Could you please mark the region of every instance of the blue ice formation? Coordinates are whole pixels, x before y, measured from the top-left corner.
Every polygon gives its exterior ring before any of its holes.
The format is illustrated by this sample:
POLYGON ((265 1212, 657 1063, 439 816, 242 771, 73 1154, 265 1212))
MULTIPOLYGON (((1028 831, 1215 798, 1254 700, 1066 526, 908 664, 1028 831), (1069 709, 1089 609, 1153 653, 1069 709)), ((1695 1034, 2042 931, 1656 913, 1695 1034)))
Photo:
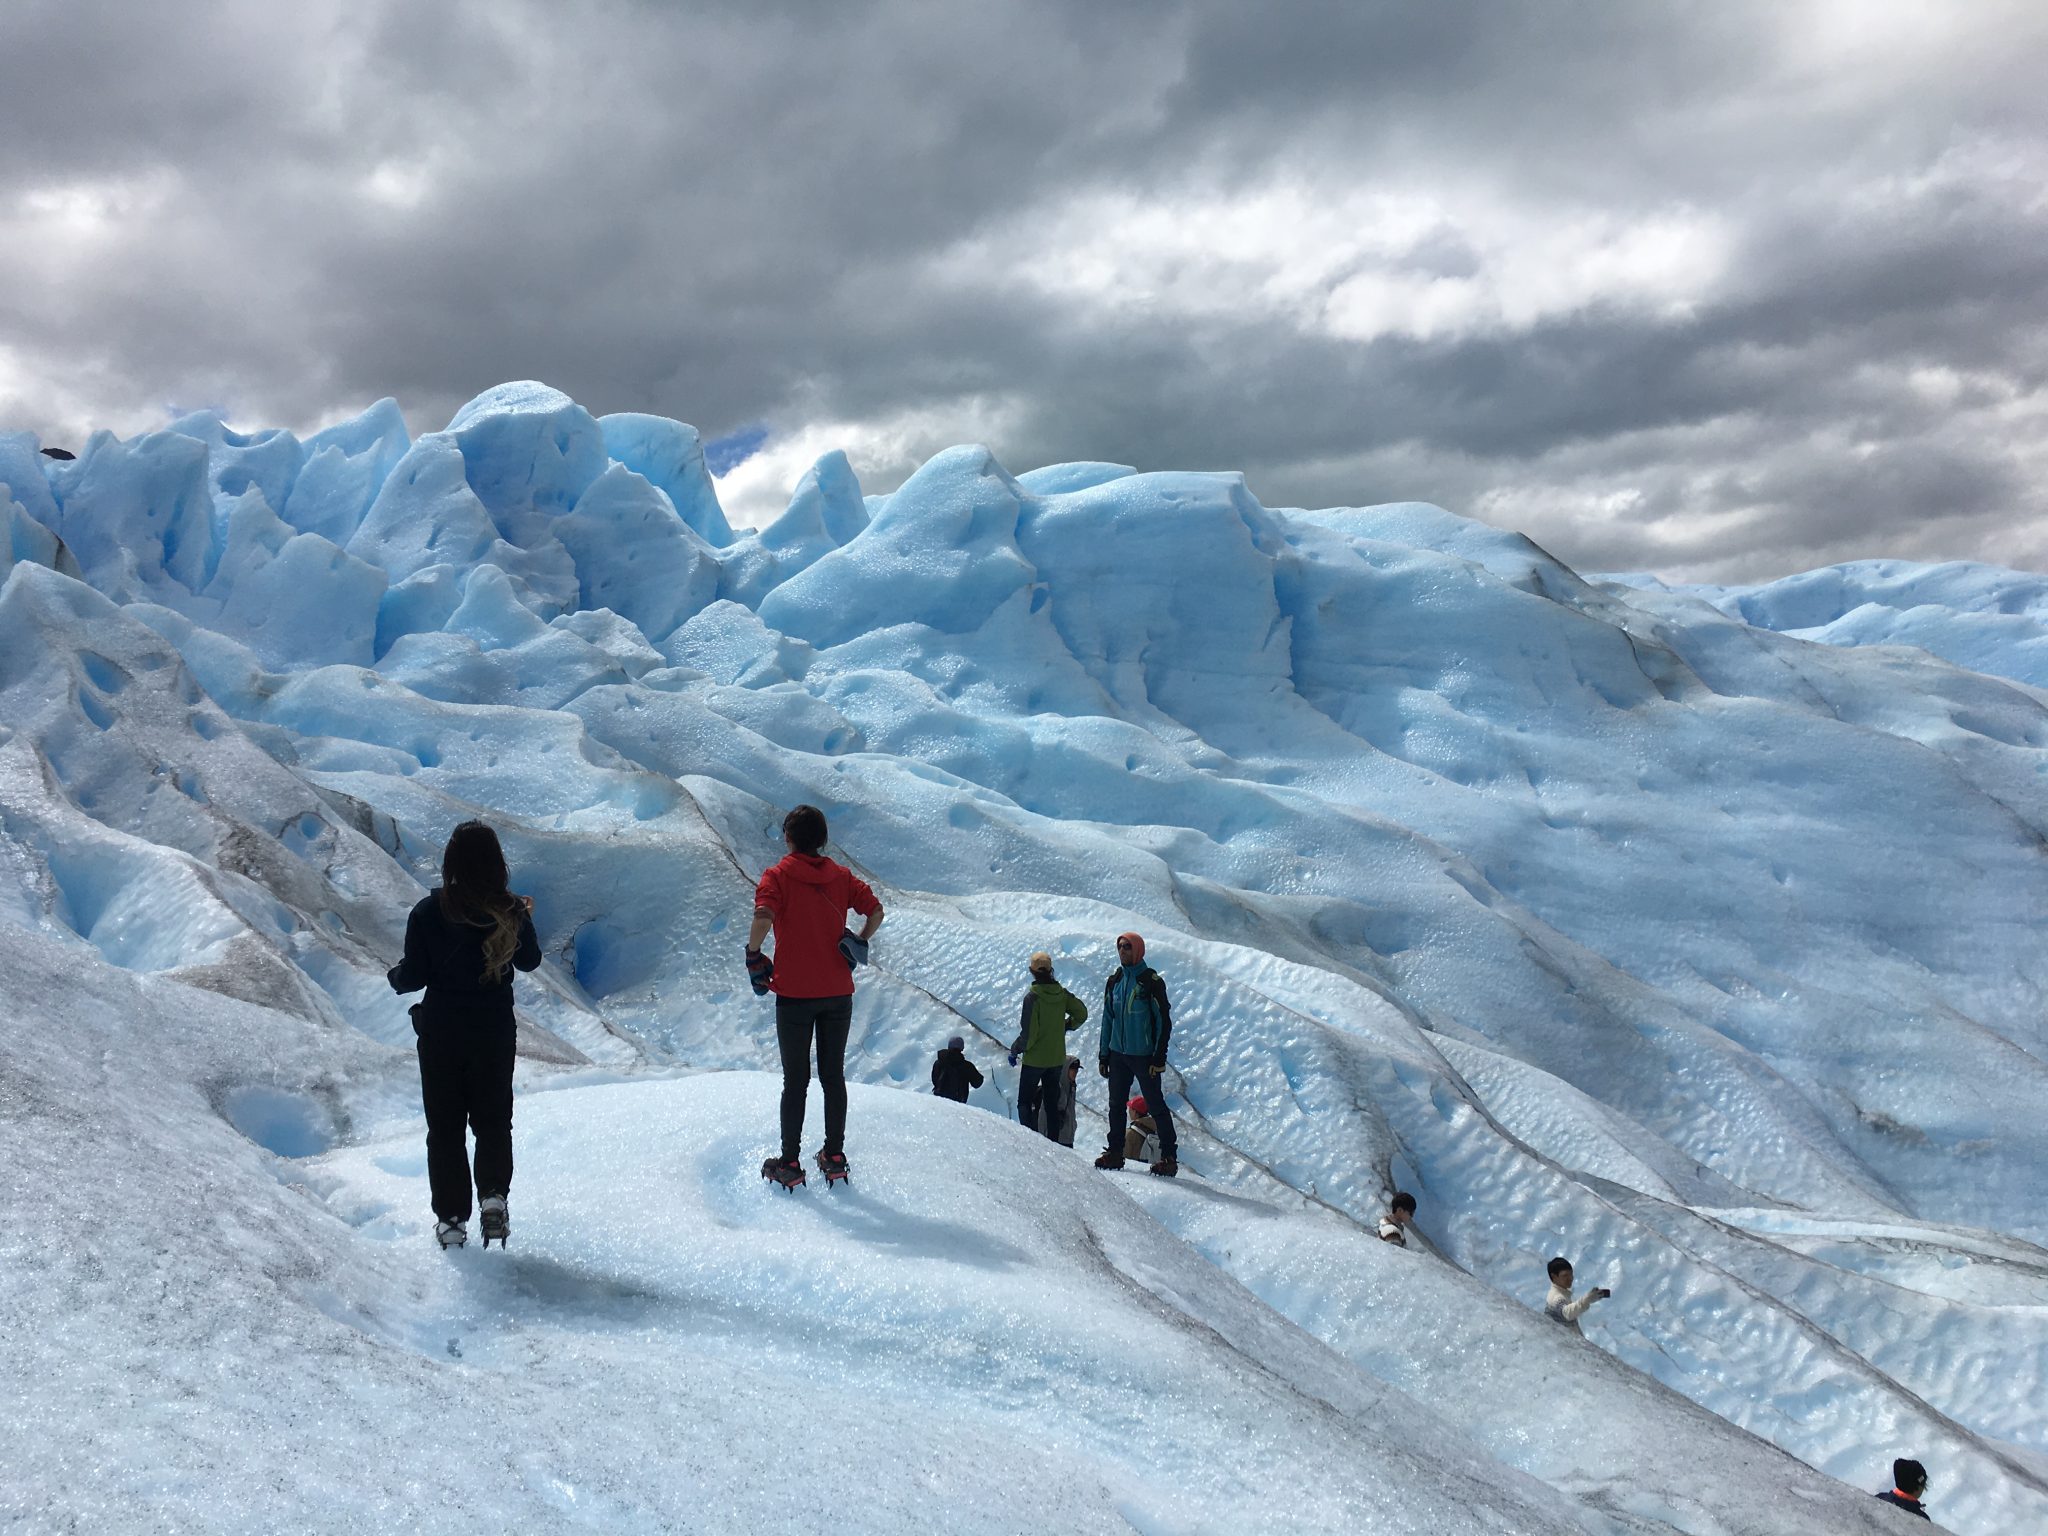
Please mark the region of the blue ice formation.
MULTIPOLYGON (((1848 1477, 1852 1446, 1807 1424, 1812 1401, 1847 1392, 1857 1419, 1907 1426, 2001 1487, 1993 1440, 2025 1445, 2048 1351, 2039 1312, 2000 1311, 2006 1256, 2044 1238, 2048 728, 2038 680, 2040 579, 1977 567, 1850 566, 1739 592, 1585 578, 1527 539, 1415 502, 1310 511, 1264 507, 1240 477, 1073 463, 1012 474, 983 446, 941 452, 891 494, 867 496, 843 454, 822 457, 764 529, 730 527, 693 428, 645 415, 594 417, 556 390, 523 382, 491 390, 415 441, 390 401, 305 440, 192 415, 128 442, 100 433, 68 464, 0 434, 0 923, 43 934, 85 964, 168 975, 388 1051, 411 1033, 381 974, 450 826, 475 814, 497 823, 536 906, 548 961, 520 1000, 528 1060, 617 1070, 645 1060, 753 1068, 773 1054, 769 1024, 733 971, 734 927, 790 803, 816 802, 893 914, 856 1008, 857 1074, 870 1083, 915 1084, 933 1034, 1008 1040, 1020 957, 1046 947, 1077 988, 1096 983, 1108 934, 1136 926, 1178 988, 1173 1087, 1191 1167, 1313 1194, 1318 1208, 1369 1221, 1395 1180, 1423 1191, 1440 1251, 1508 1297, 1564 1237, 1628 1256, 1644 1304, 1591 1331, 1631 1363, 1848 1477), (1736 1309, 1750 1320, 1742 1356, 1699 1352, 1699 1324, 1736 1309), (1994 1341, 2015 1366, 1995 1390, 1950 1363, 1994 1341)), ((1343 1331, 1278 1269, 1259 1281, 1321 1331, 1343 1331)))
POLYGON ((1755 586, 1671 586, 1640 575, 1613 578, 1634 586, 1701 599, 1751 625, 1826 644, 1856 646, 1897 645, 1914 647, 1973 670, 2048 688, 2048 576, 1967 562, 1927 564, 1892 560, 1867 560, 1826 567, 1755 586))

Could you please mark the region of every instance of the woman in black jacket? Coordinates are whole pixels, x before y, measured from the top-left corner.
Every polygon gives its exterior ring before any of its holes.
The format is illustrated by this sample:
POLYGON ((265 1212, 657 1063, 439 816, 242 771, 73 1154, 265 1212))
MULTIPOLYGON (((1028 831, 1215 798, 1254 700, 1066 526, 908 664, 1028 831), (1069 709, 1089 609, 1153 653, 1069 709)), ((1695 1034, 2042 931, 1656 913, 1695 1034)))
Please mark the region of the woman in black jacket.
POLYGON ((542 958, 531 919, 532 899, 510 893, 507 868, 498 838, 489 825, 473 820, 456 827, 443 851, 442 886, 414 905, 408 920, 403 959, 386 978, 400 995, 425 988, 424 1001, 412 1007, 426 1120, 428 1171, 438 1239, 443 1247, 464 1245, 473 1197, 465 1128, 475 1132, 475 1191, 485 1245, 509 1236, 507 1197, 513 1169, 511 1130, 516 1029, 511 972, 535 970, 542 958))

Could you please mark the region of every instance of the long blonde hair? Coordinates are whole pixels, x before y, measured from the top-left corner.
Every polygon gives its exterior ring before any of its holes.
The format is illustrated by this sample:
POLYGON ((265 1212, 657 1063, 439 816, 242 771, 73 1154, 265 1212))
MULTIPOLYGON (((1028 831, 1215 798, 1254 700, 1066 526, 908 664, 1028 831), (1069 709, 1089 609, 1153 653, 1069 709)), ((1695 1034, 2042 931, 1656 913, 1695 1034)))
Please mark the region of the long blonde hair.
POLYGON ((484 970, 479 979, 487 985, 507 980, 520 935, 522 907, 509 891, 509 874, 498 837, 488 824, 472 820, 455 827, 443 852, 440 909, 449 920, 489 930, 483 942, 484 970))

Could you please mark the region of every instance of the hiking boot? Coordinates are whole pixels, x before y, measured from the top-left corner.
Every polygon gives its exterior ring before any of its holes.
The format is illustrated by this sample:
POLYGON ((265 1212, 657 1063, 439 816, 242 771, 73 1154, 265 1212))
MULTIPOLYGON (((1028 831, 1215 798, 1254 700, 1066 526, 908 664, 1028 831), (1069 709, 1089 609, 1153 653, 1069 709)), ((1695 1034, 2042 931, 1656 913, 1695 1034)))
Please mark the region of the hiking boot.
POLYGON ((503 1194, 481 1197, 478 1212, 483 1244, 487 1249, 494 1240, 502 1247, 506 1244, 509 1233, 509 1217, 507 1199, 503 1194))
POLYGON ((465 1222, 442 1219, 436 1222, 435 1235, 441 1248, 462 1247, 466 1245, 467 1229, 465 1222))
POLYGON ((1124 1168, 1126 1163, 1124 1155, 1118 1150, 1111 1148, 1104 1151, 1095 1161, 1094 1166, 1099 1169, 1112 1171, 1124 1168))
POLYGON ((1170 1156, 1163 1156, 1151 1166, 1150 1171, 1153 1175, 1168 1178, 1176 1177, 1178 1172, 1178 1164, 1176 1158, 1170 1156))

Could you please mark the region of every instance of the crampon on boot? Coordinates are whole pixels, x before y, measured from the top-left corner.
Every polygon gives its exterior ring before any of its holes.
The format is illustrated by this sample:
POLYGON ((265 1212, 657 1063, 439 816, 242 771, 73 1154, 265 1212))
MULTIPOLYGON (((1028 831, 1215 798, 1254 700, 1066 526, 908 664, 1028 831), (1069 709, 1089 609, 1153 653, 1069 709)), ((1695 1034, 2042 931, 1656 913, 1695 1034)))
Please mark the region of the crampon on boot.
POLYGON ((1106 1170, 1121 1170, 1127 1161, 1121 1152, 1113 1148, 1107 1149, 1095 1160, 1095 1168, 1106 1170))
POLYGON ((459 1221, 442 1220, 436 1222, 435 1235, 441 1249, 466 1246, 467 1234, 466 1223, 459 1221))
POLYGON ((806 1183, 806 1175, 800 1162, 794 1158, 771 1157, 762 1164, 762 1177, 776 1182, 787 1191, 806 1183))
POLYGON ((488 1248, 494 1239, 502 1249, 506 1245, 509 1235, 509 1216, 506 1197, 502 1195, 482 1197, 479 1202, 479 1218, 484 1248, 488 1248))
POLYGON ((1163 1156, 1153 1163, 1150 1170, 1153 1175, 1169 1178, 1177 1177, 1178 1165, 1176 1158, 1169 1156, 1163 1156))
POLYGON ((825 1177, 829 1188, 836 1183, 850 1180, 850 1167, 847 1159, 843 1152, 835 1153, 820 1151, 816 1156, 816 1165, 825 1177))

